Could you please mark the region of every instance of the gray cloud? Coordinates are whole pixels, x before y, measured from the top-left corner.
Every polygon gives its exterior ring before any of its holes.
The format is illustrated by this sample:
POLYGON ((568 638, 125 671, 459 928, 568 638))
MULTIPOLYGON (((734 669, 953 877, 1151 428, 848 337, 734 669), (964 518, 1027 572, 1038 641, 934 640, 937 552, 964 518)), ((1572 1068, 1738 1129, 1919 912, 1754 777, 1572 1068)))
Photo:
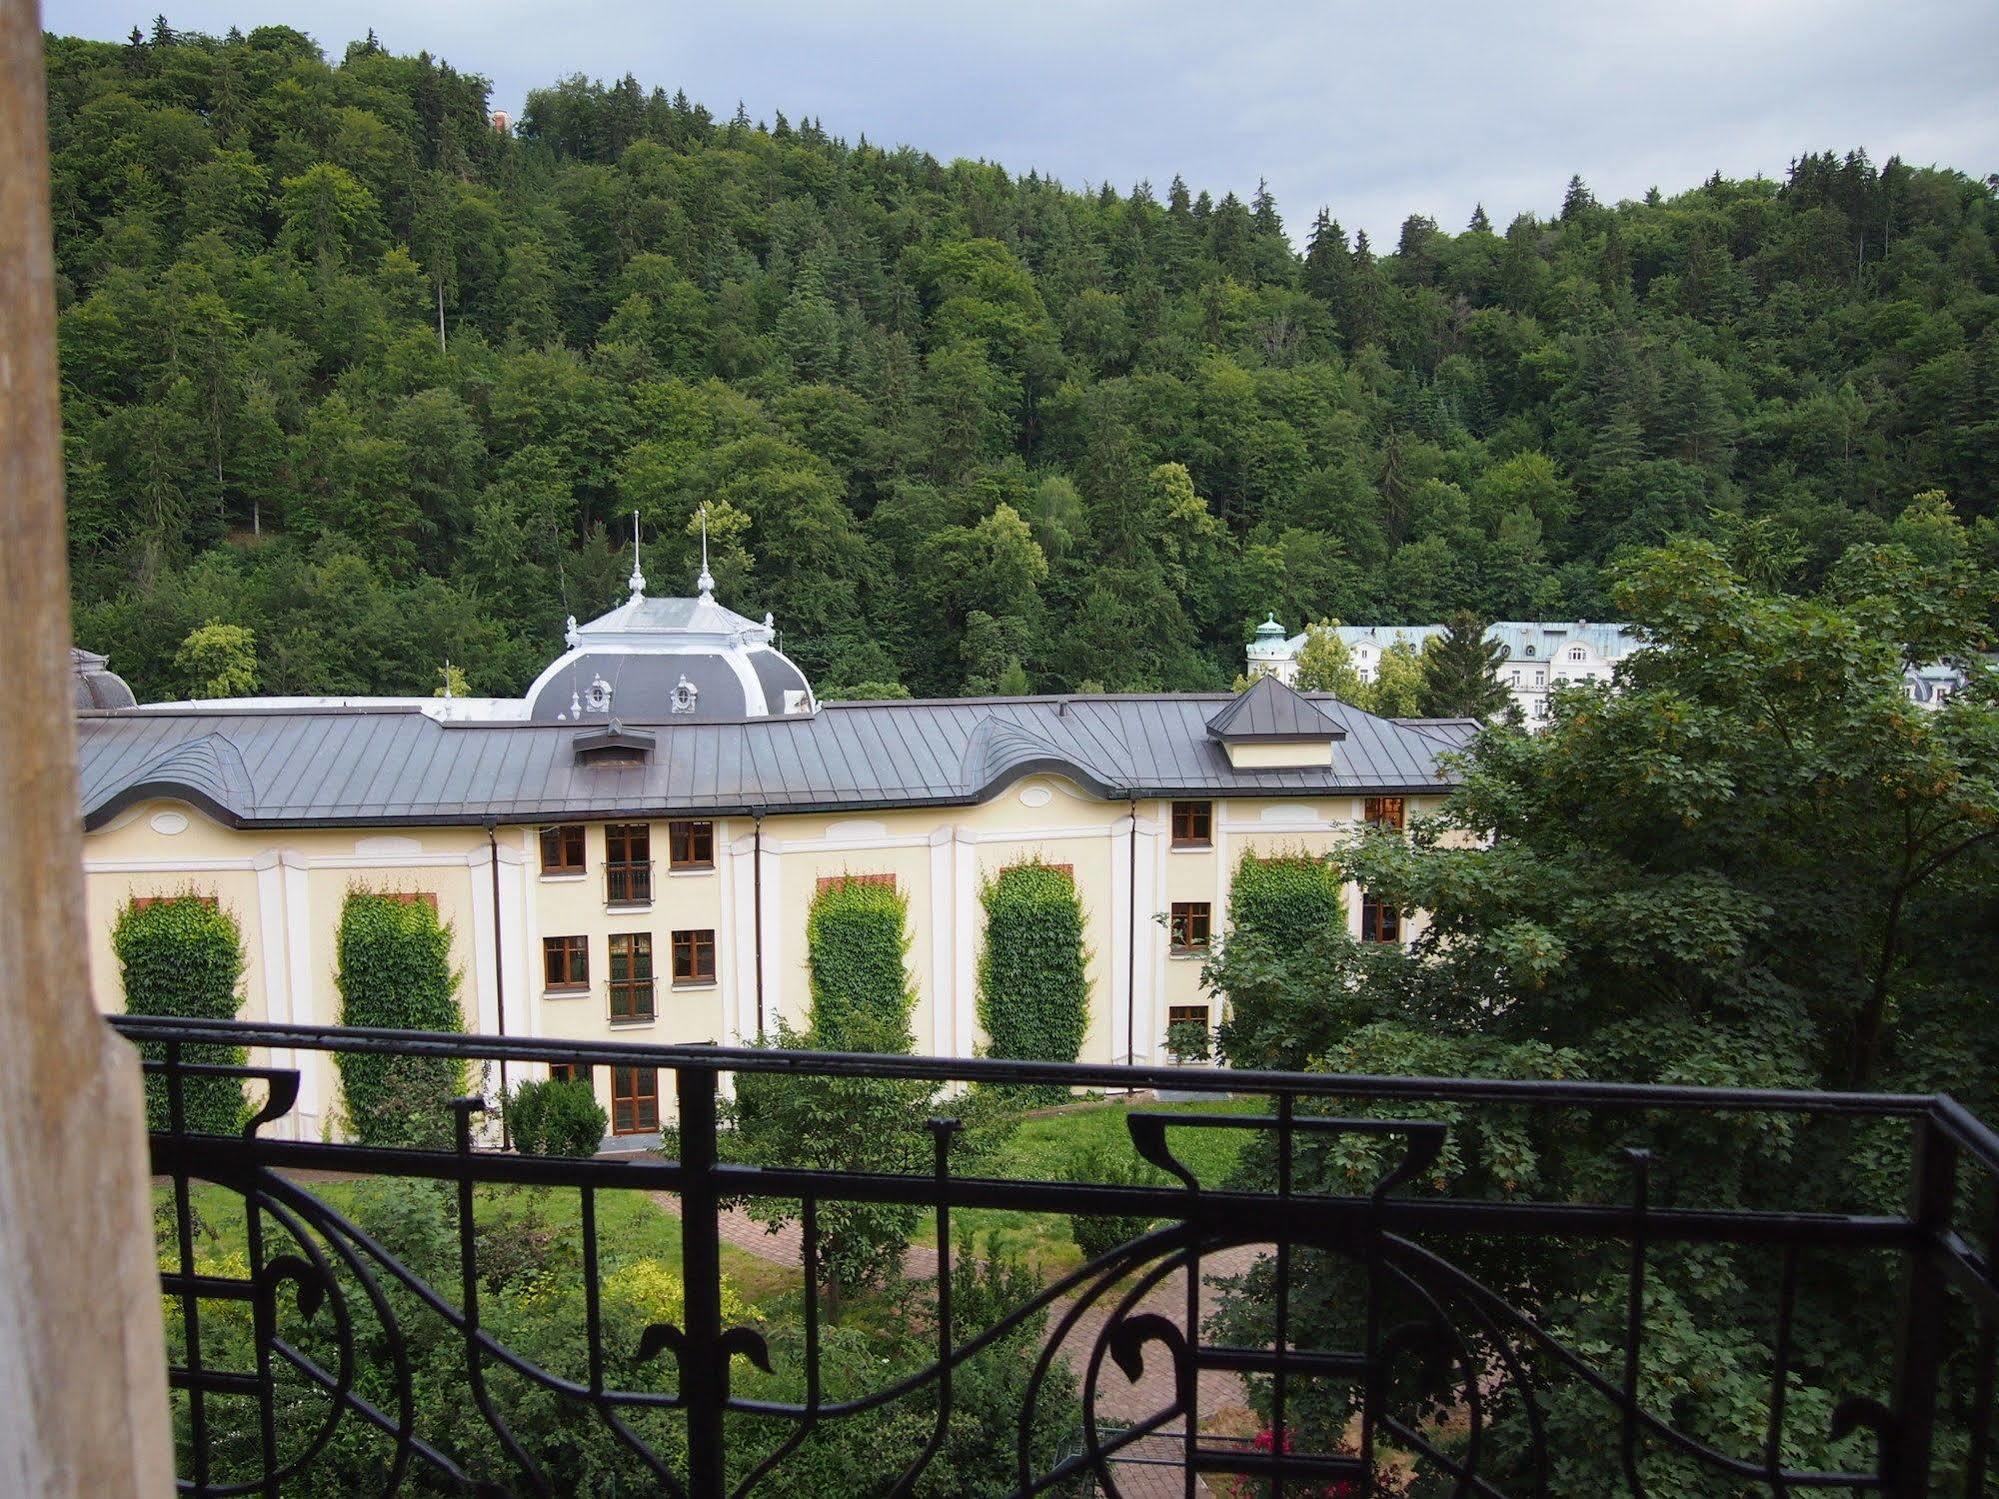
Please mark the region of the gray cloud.
MULTIPOLYGON (((1247 195, 1265 176, 1295 234, 1320 206, 1387 243, 1406 214, 1427 212, 1455 229, 1480 201, 1500 225, 1519 211, 1551 212, 1572 172, 1608 199, 1691 186, 1718 168, 1727 175, 1778 174, 1799 151, 1856 147, 1982 174, 1999 168, 1999 106, 1987 75, 1999 48, 1999 6, 1976 0, 1890 6, 1858 0, 1620 0, 1614 4, 1446 0, 1423 6, 1340 0, 1222 5, 1124 0, 702 4, 599 0, 555 6, 523 0, 298 0, 277 15, 203 0, 170 8, 173 24, 210 31, 280 20, 313 34, 332 57, 371 27, 396 51, 426 50, 493 79, 495 105, 517 113, 527 90, 573 71, 683 89, 725 117, 740 97, 755 116, 815 114, 833 133, 1041 170, 1070 184, 1166 182, 1178 171, 1194 188, 1247 195)), ((162 4, 61 0, 46 11, 48 29, 115 39, 162 4)))

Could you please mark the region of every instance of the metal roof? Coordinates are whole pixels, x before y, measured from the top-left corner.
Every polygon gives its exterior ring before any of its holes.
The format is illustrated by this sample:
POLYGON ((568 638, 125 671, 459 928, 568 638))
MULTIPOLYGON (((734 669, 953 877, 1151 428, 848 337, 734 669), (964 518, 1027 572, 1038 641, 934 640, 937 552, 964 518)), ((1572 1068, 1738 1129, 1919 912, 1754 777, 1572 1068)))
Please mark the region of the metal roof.
POLYGON ((79 714, 82 806, 87 827, 96 827, 130 804, 152 797, 185 799, 232 826, 512 823, 638 815, 825 812, 981 802, 1026 774, 1063 775, 1105 798, 1227 795, 1280 797, 1439 790, 1455 781, 1437 765, 1453 736, 1368 715, 1322 694, 1309 699, 1337 743, 1332 767, 1237 770, 1208 729, 1218 707, 1240 700, 1225 694, 1154 694, 825 704, 817 714, 722 723, 659 722, 648 763, 634 766, 578 765, 573 741, 593 727, 517 722, 440 722, 415 708, 147 709, 79 714))
POLYGON ((1264 741, 1323 741, 1343 737, 1343 730, 1307 698, 1273 675, 1262 675, 1207 721, 1209 734, 1223 741, 1259 740, 1264 741))

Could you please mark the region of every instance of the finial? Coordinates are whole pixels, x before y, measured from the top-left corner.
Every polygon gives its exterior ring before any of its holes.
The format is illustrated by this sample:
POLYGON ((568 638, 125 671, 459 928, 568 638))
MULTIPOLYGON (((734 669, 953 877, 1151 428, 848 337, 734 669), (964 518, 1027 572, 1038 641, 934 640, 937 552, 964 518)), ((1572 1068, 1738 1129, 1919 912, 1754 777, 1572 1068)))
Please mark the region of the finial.
POLYGON ((697 590, 701 598, 712 601, 715 581, 710 571, 708 553, 708 534, 706 517, 707 507, 705 502, 700 508, 699 515, 702 543, 702 562, 700 572, 697 578, 697 590))
POLYGON ((579 647, 581 642, 577 619, 573 613, 566 617, 564 639, 566 645, 572 649, 579 647))
POLYGON ((646 582, 640 563, 640 521, 639 512, 635 509, 633 515, 633 541, 634 563, 633 570, 628 582, 631 592, 632 602, 643 598, 646 582))

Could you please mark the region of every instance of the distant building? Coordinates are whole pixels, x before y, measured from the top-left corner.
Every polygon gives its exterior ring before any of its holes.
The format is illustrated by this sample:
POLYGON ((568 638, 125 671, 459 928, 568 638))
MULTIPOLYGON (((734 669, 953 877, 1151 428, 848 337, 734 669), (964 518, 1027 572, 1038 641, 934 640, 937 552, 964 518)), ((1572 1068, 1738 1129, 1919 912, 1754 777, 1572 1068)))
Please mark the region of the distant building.
MULTIPOLYGON (((1610 681, 1616 665, 1643 643, 1627 626, 1583 621, 1532 622, 1503 620, 1487 628, 1486 638, 1503 644, 1507 655, 1497 669, 1499 680, 1508 687, 1524 722, 1531 726, 1546 722, 1551 689, 1577 681, 1610 681)), ((1373 682, 1383 653, 1398 643, 1419 654, 1429 639, 1445 632, 1443 624, 1335 626, 1333 631, 1346 646, 1356 674, 1363 682, 1373 682)), ((1258 628, 1246 654, 1249 675, 1274 675, 1288 685, 1296 681, 1299 657, 1308 634, 1288 635, 1273 616, 1258 628)))

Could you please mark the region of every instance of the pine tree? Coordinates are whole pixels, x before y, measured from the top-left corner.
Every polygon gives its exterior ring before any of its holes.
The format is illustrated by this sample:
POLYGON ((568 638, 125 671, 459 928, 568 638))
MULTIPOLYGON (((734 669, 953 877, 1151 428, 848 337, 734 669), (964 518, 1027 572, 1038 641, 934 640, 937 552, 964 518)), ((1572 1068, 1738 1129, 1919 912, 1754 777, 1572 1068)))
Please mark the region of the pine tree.
POLYGON ((1430 639, 1422 655, 1422 682, 1419 699, 1421 713, 1427 717, 1492 719, 1508 704, 1511 695, 1496 673, 1505 656, 1505 647, 1497 640, 1487 640, 1484 626, 1476 616, 1462 610, 1451 617, 1443 634, 1430 639))
POLYGON ((1572 175, 1565 193, 1559 217, 1563 223, 1573 222, 1598 205, 1593 196, 1579 175, 1572 175))
POLYGON ((1491 233, 1491 223, 1481 203, 1475 204, 1474 211, 1468 223, 1468 231, 1475 233, 1491 233))

